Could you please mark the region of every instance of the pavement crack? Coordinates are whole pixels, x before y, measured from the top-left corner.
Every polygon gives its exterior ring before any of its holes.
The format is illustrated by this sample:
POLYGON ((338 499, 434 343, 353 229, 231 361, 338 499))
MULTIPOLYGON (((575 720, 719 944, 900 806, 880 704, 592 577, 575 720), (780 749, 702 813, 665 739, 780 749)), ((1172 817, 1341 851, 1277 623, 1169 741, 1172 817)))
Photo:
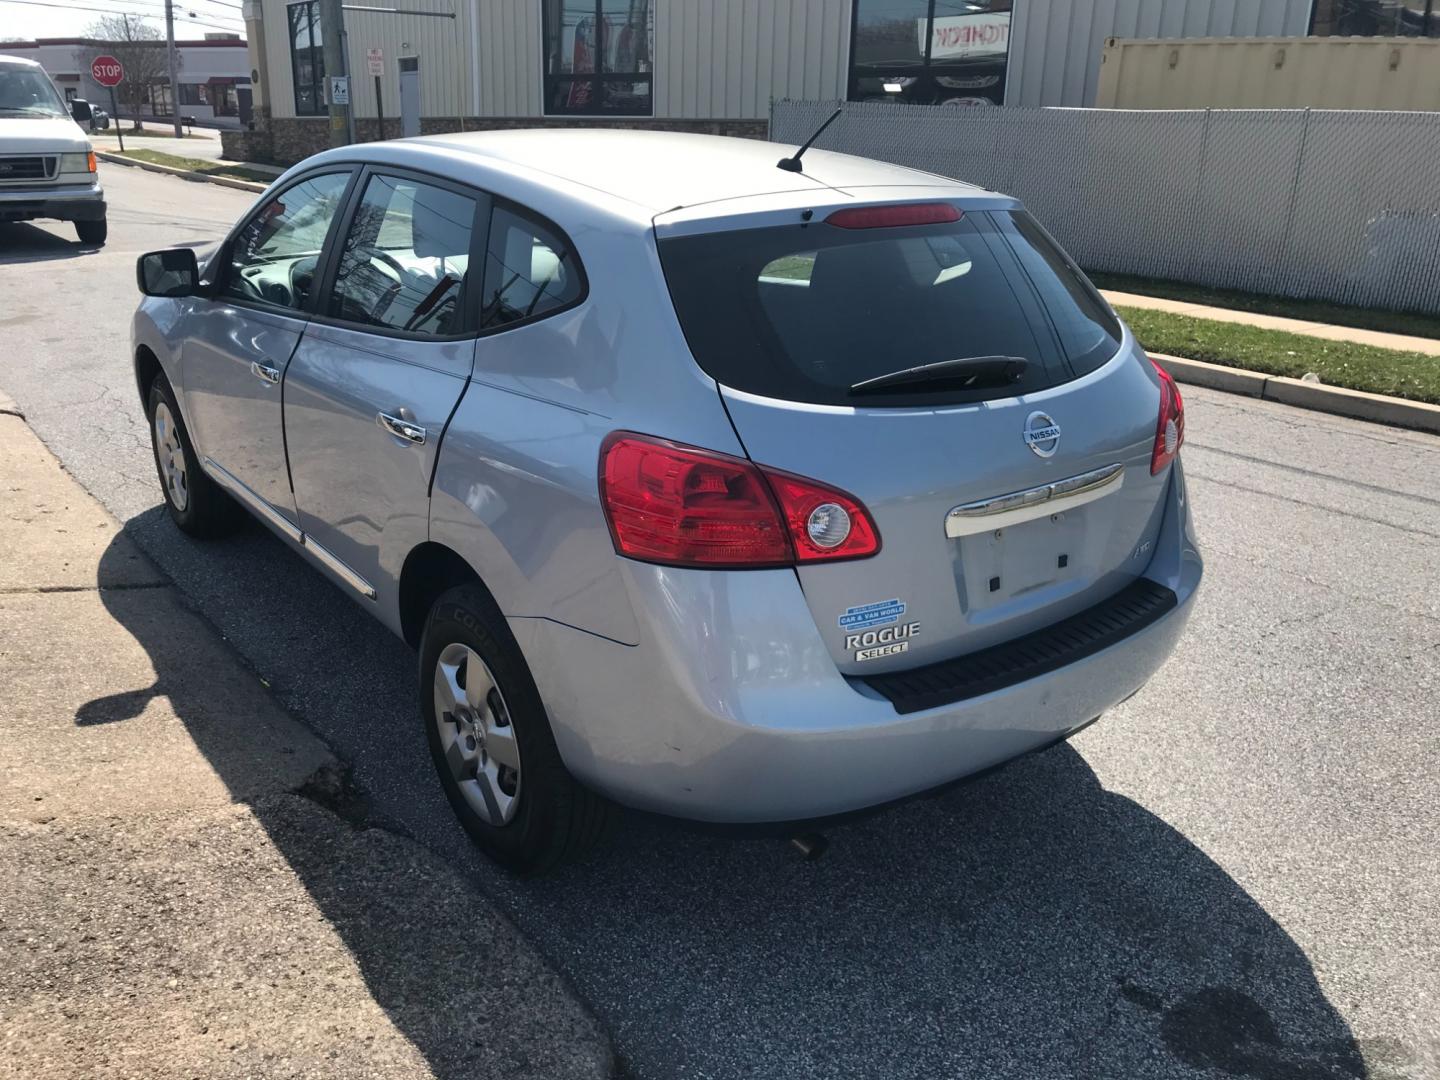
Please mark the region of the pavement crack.
POLYGON ((1348 608, 1349 600, 1330 605, 1318 611, 1304 613, 1286 617, 1279 620, 1258 636, 1261 641, 1274 637, 1287 627, 1295 624, 1315 622, 1327 618, 1348 608))
POLYGON ((1374 594, 1355 594, 1335 585, 1264 560, 1255 558, 1212 542, 1206 545, 1219 553, 1250 566, 1268 569, 1346 598, 1350 603, 1370 604, 1404 616, 1416 618, 1435 623, 1440 623, 1440 616, 1385 601, 1374 594))
POLYGON ((1440 508, 1440 499, 1418 494, 1403 492, 1390 487, 1272 460, 1200 443, 1188 444, 1204 452, 1322 480, 1357 488, 1413 502, 1425 502, 1440 508))
POLYGON ((112 592, 170 588, 169 582, 150 582, 148 583, 131 583, 108 585, 64 585, 12 586, 0 587, 0 595, 31 594, 51 594, 101 592, 112 592))
MULTIPOLYGON (((1284 495, 1275 492, 1238 483, 1236 481, 1208 475, 1203 472, 1192 470, 1189 474, 1189 478, 1215 484, 1224 489, 1244 492, 1274 499, 1298 506, 1328 514, 1333 514, 1433 540, 1440 540, 1440 533, 1400 524, 1383 519, 1284 495)), ((1397 496, 1405 499, 1409 496, 1397 496)))

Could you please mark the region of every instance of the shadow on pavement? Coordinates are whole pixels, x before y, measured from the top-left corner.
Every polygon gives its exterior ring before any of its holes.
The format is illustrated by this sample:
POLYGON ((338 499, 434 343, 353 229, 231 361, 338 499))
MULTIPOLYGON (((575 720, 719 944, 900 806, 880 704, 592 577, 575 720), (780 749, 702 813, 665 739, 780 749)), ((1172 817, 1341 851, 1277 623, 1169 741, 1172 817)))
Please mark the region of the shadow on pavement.
MULTIPOLYGON (((1255 1080, 1316 1080, 1368 1076, 1361 1052, 1297 944, 1235 880, 1184 836, 1134 801, 1105 790, 1078 751, 1063 745, 977 782, 834 831, 829 855, 811 864, 780 842, 701 833, 641 815, 625 815, 615 836, 587 862, 543 881, 520 883, 498 872, 464 842, 439 793, 415 718, 413 654, 261 529, 203 548, 176 537, 158 507, 125 525, 236 645, 276 681, 276 693, 354 766, 372 819, 417 838, 495 899, 572 983, 609 1029, 630 1074, 643 1077, 1062 1077, 1240 1077, 1255 1080)), ((439 941, 395 939, 356 894, 337 890, 336 867, 302 852, 292 861, 359 961, 375 997, 435 1063, 441 1040, 414 1001, 445 998, 495 974, 484 966, 448 959, 439 941)), ((182 719, 205 709, 204 691, 165 670, 166 644, 136 629, 182 719)), ((120 717, 136 702, 90 703, 82 723, 120 717)))
MULTIPOLYGON (((63 237, 27 222, 0 222, 0 265, 66 259, 95 254, 101 250, 99 246, 83 244, 77 240, 63 237)), ((73 232, 73 226, 67 223, 51 222, 56 226, 73 232)))
MULTIPOLYGON (((239 658, 216 671, 217 649, 227 649, 188 611, 179 591, 101 587, 105 611, 146 651, 156 676, 153 685, 91 699, 76 710, 74 724, 84 727, 119 724, 141 716, 152 699, 162 696, 234 800, 243 802, 353 959, 364 982, 364 990, 439 1080, 493 1076, 532 1080, 599 1079, 611 1072, 608 1046, 592 1020, 493 904, 483 903, 461 875, 404 837, 367 826, 365 801, 351 784, 346 769, 324 765, 301 782, 293 764, 297 750, 278 742, 270 705, 239 658)), ((308 992, 321 1018, 296 1016, 294 1033, 274 1026, 257 1004, 252 1048, 267 1060, 304 1056, 338 999, 332 973, 303 950, 306 927, 273 915, 273 881, 256 872, 256 895, 238 923, 262 922, 254 941, 291 940, 302 975, 307 965, 316 966, 308 992)), ((353 1045, 325 1076, 417 1075, 415 1068, 372 1056, 375 1028, 364 1026, 366 1001, 360 1001, 349 1035, 336 1031, 333 1046, 353 1045)), ((213 981, 206 1008, 241 1000, 243 982, 227 988, 216 973, 245 958, 220 955, 206 976, 213 981)), ((100 558, 98 581, 111 581, 136 555, 121 533, 100 558)), ((232 879, 248 881, 246 861, 274 861, 264 851, 245 848, 232 867, 232 879)), ((277 1064, 253 1075, 291 1074, 277 1064)), ((285 917, 315 920, 293 906, 285 917)), ((157 917, 157 934, 177 932, 164 926, 163 913, 157 917)), ((238 942, 234 932, 218 939, 222 947, 238 942)))

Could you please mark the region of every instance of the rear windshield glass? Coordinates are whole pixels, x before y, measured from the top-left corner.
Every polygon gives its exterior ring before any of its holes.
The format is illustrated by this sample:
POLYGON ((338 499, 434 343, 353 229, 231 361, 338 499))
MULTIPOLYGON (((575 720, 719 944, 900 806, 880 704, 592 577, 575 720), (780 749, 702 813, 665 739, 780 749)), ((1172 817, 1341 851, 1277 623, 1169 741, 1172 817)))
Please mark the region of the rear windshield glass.
POLYGON ((661 240, 659 248, 667 280, 687 340, 699 364, 722 385, 765 396, 823 404, 884 406, 972 401, 1027 392, 1053 385, 1104 362, 1117 349, 1121 332, 1103 302, 1037 225, 1023 213, 968 213, 955 223, 850 230, 822 223, 727 231, 661 240), (881 394, 853 392, 854 385, 905 369, 973 357, 1020 357, 1029 363, 1020 382, 965 390, 953 379, 907 386, 881 394))

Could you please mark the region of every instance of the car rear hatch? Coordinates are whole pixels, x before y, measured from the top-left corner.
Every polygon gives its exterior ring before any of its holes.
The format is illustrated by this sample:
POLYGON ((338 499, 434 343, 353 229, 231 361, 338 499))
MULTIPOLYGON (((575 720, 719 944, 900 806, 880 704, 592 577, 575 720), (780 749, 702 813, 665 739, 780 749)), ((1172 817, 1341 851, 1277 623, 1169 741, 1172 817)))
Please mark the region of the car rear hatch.
POLYGON ((848 561, 801 563, 797 570, 807 602, 840 671, 861 677, 914 669, 1033 635, 1121 594, 1144 570, 1161 521, 1169 470, 1150 473, 1161 399, 1160 377, 1081 273, 1018 204, 993 198, 869 204, 864 192, 844 205, 770 211, 656 226, 662 264, 687 341, 698 362, 716 381, 741 442, 754 462, 844 489, 866 507, 882 539, 878 554, 848 561))

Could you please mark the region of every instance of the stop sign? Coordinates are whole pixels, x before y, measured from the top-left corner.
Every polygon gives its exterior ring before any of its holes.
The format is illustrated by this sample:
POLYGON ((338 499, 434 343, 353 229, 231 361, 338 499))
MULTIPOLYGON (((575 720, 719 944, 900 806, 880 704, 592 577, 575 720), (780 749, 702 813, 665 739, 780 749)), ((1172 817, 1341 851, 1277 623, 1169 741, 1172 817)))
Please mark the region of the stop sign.
POLYGON ((95 82, 104 87, 115 87, 123 80, 124 74, 122 65, 115 57, 107 55, 97 56, 92 62, 91 73, 95 82))

